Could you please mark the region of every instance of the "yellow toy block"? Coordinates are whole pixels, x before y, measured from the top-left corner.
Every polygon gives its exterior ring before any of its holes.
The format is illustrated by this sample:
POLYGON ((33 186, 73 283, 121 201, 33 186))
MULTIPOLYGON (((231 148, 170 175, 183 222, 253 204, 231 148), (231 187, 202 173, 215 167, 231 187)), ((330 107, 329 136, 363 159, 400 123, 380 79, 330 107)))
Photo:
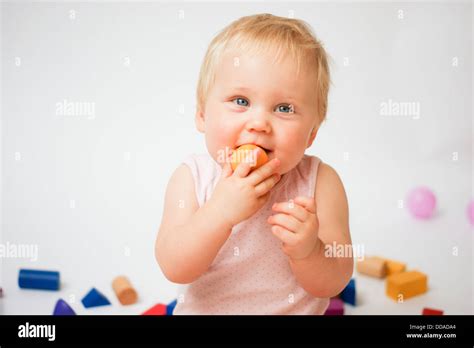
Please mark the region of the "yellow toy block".
POLYGON ((419 271, 409 271, 390 275, 392 276, 387 277, 386 284, 386 294, 391 298, 398 301, 407 299, 412 297, 427 292, 427 276, 419 271))
POLYGON ((387 275, 386 265, 386 261, 379 257, 374 256, 370 257, 365 257, 364 260, 358 261, 356 267, 359 273, 379 278, 383 278, 387 275))
POLYGON ((391 276, 389 275, 400 273, 405 271, 406 269, 406 264, 401 262, 387 259, 385 260, 386 262, 387 276, 391 276))

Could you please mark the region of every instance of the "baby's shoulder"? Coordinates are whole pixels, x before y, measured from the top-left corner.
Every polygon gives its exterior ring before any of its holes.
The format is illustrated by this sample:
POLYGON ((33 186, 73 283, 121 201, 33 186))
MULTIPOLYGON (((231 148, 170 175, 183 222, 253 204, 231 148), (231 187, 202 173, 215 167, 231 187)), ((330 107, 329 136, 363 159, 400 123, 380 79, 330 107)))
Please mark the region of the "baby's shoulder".
POLYGON ((340 177, 336 170, 328 164, 321 161, 319 164, 317 172, 317 177, 314 196, 317 202, 327 200, 327 199, 344 201, 346 197, 344 186, 340 177))
POLYGON ((331 186, 339 184, 342 184, 342 182, 339 175, 335 169, 330 165, 324 162, 320 161, 318 166, 317 175, 317 184, 319 183, 320 185, 325 186, 331 186))
POLYGON ((189 169, 192 175, 194 183, 197 201, 201 205, 208 200, 215 186, 220 175, 221 169, 218 163, 208 154, 199 154, 193 153, 185 158, 183 162, 189 169))
POLYGON ((182 163, 188 166, 192 173, 194 177, 208 178, 212 178, 218 171, 218 164, 214 160, 209 154, 199 153, 193 153, 184 158, 182 163))

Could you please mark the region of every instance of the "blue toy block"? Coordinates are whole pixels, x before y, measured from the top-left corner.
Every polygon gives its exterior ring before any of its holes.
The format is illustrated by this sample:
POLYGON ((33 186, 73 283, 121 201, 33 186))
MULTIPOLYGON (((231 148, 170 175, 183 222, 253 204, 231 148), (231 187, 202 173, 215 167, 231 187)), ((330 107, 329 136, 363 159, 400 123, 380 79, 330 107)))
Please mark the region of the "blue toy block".
POLYGON ((18 282, 20 288, 29 289, 52 290, 59 290, 60 282, 60 276, 59 272, 55 271, 45 271, 26 269, 20 269, 19 275, 18 282))
POLYGON ((348 284, 342 292, 341 291, 340 298, 346 303, 348 303, 354 306, 356 305, 356 287, 355 280, 353 277, 348 284))
POLYGON ((59 299, 56 304, 53 313, 53 315, 65 316, 68 315, 76 315, 76 313, 74 311, 64 300, 60 299, 59 299))
POLYGON ((167 306, 166 315, 172 315, 175 307, 177 303, 177 302, 176 298, 174 301, 170 302, 167 306))
POLYGON ((110 303, 108 299, 101 293, 96 289, 92 288, 88 293, 81 301, 83 304, 85 308, 95 307, 99 306, 110 305, 110 303))

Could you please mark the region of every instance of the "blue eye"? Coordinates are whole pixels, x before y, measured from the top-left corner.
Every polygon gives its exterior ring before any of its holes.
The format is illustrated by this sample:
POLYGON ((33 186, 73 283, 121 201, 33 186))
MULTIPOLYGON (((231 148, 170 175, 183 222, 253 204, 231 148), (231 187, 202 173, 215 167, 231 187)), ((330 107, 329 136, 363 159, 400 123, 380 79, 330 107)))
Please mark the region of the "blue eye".
POLYGON ((282 104, 278 106, 277 109, 279 112, 288 113, 294 113, 294 109, 293 105, 289 104, 282 104))
POLYGON ((243 98, 234 98, 236 99, 231 100, 235 103, 240 106, 248 106, 249 104, 247 100, 243 98))

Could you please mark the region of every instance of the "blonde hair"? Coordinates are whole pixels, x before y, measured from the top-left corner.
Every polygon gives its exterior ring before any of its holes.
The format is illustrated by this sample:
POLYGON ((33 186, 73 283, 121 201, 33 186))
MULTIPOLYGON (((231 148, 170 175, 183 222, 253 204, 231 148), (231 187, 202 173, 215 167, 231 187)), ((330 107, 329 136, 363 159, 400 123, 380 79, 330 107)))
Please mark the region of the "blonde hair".
POLYGON ((326 118, 330 80, 330 75, 327 54, 322 44, 315 36, 310 26, 305 22, 301 20, 276 16, 269 14, 259 14, 240 18, 226 27, 213 39, 208 48, 201 66, 197 88, 197 107, 203 111, 207 96, 215 81, 216 67, 220 61, 222 55, 226 50, 236 48, 245 52, 250 52, 254 53, 267 52, 271 49, 276 49, 275 62, 281 56, 282 52, 289 53, 291 58, 296 61, 297 71, 299 74, 301 61, 315 68, 317 80, 316 88, 318 107, 318 118, 320 123, 326 118))

